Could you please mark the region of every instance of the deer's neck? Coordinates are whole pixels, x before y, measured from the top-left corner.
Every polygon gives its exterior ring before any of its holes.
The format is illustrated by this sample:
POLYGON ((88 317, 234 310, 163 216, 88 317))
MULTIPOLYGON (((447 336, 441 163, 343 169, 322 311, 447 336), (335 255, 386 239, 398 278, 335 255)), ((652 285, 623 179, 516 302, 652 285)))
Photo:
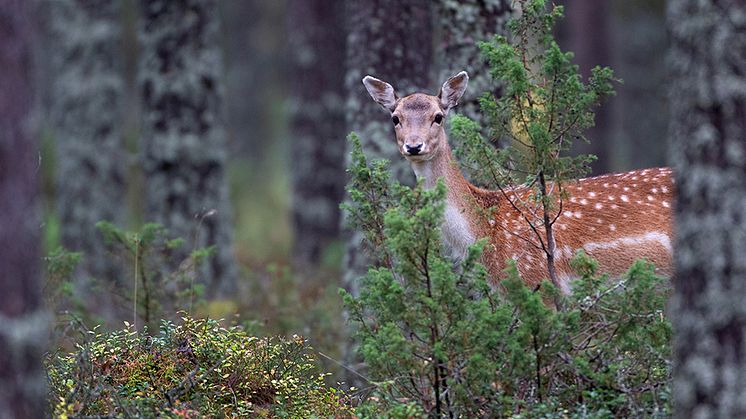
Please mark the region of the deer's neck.
POLYGON ((430 188, 434 187, 439 179, 443 179, 447 189, 445 213, 442 227, 443 239, 446 246, 455 258, 463 258, 466 254, 468 246, 475 242, 478 237, 479 228, 478 217, 471 191, 470 185, 461 173, 452 157, 451 151, 446 141, 445 147, 438 154, 428 161, 411 162, 413 170, 418 178, 422 179, 425 187, 430 188))

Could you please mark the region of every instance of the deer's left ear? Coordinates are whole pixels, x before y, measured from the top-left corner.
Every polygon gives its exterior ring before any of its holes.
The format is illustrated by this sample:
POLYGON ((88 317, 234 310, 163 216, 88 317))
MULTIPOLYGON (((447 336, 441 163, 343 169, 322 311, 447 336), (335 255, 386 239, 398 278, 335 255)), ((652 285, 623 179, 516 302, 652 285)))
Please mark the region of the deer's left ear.
POLYGON ((441 103, 441 107, 446 111, 457 105, 459 100, 464 93, 467 87, 469 77, 466 71, 461 71, 456 75, 451 77, 444 83, 438 96, 441 103))
POLYGON ((379 104, 391 112, 395 110, 398 98, 393 87, 388 83, 368 75, 363 78, 363 83, 370 96, 379 104))

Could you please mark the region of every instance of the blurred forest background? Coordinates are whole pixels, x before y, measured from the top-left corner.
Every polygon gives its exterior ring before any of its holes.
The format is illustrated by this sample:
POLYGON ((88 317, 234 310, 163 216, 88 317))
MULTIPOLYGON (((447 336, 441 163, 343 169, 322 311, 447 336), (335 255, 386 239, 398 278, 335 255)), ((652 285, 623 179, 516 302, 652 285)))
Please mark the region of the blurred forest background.
MULTIPOLYGON (((48 255, 60 246, 83 255, 70 284, 63 284, 65 301, 52 307, 85 313, 88 322, 115 325, 132 318, 132 281, 149 279, 152 290, 140 289, 140 300, 150 292, 170 317, 179 309, 192 310, 192 298, 183 299, 184 281, 196 281, 204 289, 194 310, 197 314, 233 318, 265 334, 304 334, 318 350, 344 360, 344 318, 338 287, 355 288, 355 278, 365 267, 358 236, 344 231, 339 204, 344 199, 345 163, 348 155, 347 132, 359 132, 369 153, 392 160, 392 168, 401 179, 412 181, 411 170, 398 156, 387 115, 368 97, 360 81, 367 73, 391 82, 404 94, 419 90, 435 93, 446 77, 464 69, 472 76, 465 102, 457 111, 478 118, 475 99, 486 90, 500 90, 490 79, 474 44, 503 31, 511 12, 509 0, 367 1, 299 0, 59 1, 36 2, 38 22, 35 80, 39 113, 44 224, 43 252, 48 255), (141 230, 150 221, 164 225, 169 233, 159 242, 141 230), (214 245, 216 249, 195 269, 194 250, 214 245), (98 221, 108 221, 112 225, 96 228, 98 221), (166 238, 183 238, 180 246, 166 238)), ((667 46, 663 0, 563 0, 566 16, 557 34, 562 49, 575 51, 576 61, 585 77, 594 65, 610 65, 623 83, 617 86, 617 95, 597 113, 597 125, 589 135, 592 144, 579 146, 577 152, 597 154, 593 174, 665 165, 667 113, 665 98, 664 52, 667 46)), ((138 316, 145 317, 150 307, 138 300, 138 316)), ((155 326, 160 315, 149 314, 143 321, 155 326)))

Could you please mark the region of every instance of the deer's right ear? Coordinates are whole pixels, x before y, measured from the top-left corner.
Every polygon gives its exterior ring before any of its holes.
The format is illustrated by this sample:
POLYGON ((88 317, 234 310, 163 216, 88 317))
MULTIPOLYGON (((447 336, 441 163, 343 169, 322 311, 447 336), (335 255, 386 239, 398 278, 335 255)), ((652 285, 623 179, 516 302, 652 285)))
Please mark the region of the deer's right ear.
POLYGON ((389 84, 383 81, 368 75, 369 76, 364 77, 362 81, 367 91, 374 100, 382 106, 391 112, 395 110, 398 97, 395 92, 393 87, 389 84))
POLYGON ((467 87, 469 78, 466 71, 461 71, 456 75, 451 77, 444 83, 438 96, 441 102, 443 109, 447 111, 458 104, 458 102, 464 93, 467 87))

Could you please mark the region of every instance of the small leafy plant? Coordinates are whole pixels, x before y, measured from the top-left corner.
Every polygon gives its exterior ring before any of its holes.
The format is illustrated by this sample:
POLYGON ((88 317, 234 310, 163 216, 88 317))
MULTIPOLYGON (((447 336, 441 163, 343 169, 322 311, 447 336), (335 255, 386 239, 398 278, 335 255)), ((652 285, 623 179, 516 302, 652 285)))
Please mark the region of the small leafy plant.
POLYGON ((174 313, 178 310, 187 310, 190 314, 203 300, 204 286, 197 281, 198 266, 214 252, 212 247, 195 249, 187 259, 183 260, 175 271, 169 271, 163 268, 171 258, 174 250, 184 245, 184 239, 170 237, 167 229, 160 224, 150 223, 144 224, 139 231, 126 231, 106 221, 97 222, 97 227, 102 233, 106 244, 112 248, 113 252, 122 254, 131 266, 132 282, 114 281, 117 287, 125 288, 128 283, 131 288, 132 319, 133 325, 137 328, 140 319, 152 329, 157 328, 159 319, 163 313, 174 313))
POLYGON ((58 308, 76 306, 76 311, 79 311, 81 303, 75 296, 73 281, 74 272, 83 256, 80 252, 71 252, 62 247, 59 247, 52 251, 44 258, 46 274, 43 293, 45 301, 45 306, 51 308, 56 312, 58 308))

